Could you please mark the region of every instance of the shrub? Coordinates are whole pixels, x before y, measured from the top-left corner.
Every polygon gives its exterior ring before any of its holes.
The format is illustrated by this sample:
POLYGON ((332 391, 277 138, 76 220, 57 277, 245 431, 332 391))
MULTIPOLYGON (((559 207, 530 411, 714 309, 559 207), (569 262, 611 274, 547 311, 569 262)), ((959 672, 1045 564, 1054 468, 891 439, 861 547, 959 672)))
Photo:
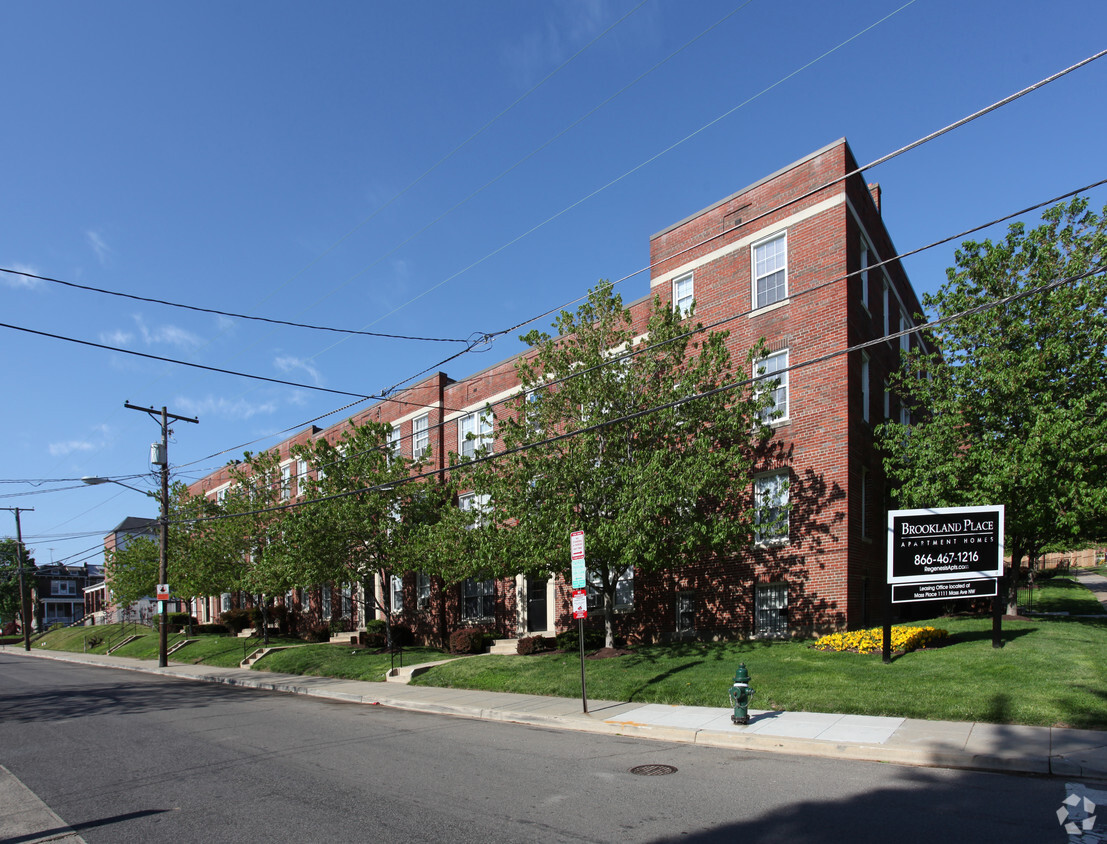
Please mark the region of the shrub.
POLYGON ((180 627, 188 625, 196 625, 197 621, 195 617, 186 612, 175 612, 167 614, 167 624, 180 627))
POLYGON ((89 648, 94 648, 100 645, 103 641, 103 637, 98 635, 94 635, 86 638, 85 643, 89 648))
MULTIPOLYGON (((558 650, 568 651, 580 649, 580 639, 576 627, 556 634, 556 645, 558 650)), ((605 632, 601 629, 587 627, 584 631, 584 646, 586 650, 596 650, 605 647, 605 632)))
POLYGON ((449 640, 449 649, 452 654, 474 654, 483 652, 486 642, 489 636, 483 628, 461 628, 452 633, 449 640))
POLYGON ((300 638, 307 642, 318 643, 324 643, 330 641, 331 633, 329 625, 323 624, 318 624, 308 628, 300 634, 300 638))
POLYGON ((232 609, 224 612, 220 615, 220 622, 225 625, 232 635, 236 635, 248 627, 252 626, 253 616, 253 610, 249 609, 232 609))
MULTIPOLYGON (((815 641, 813 647, 820 650, 837 651, 853 651, 864 654, 874 653, 883 649, 883 628, 828 634, 815 641)), ((925 647, 932 642, 947 638, 949 634, 947 630, 931 627, 893 626, 891 630, 891 650, 905 652, 925 647)))
POLYGON ((557 641, 553 637, 533 636, 518 639, 517 645, 517 653, 521 655, 528 655, 550 650, 557 641))
POLYGON ((228 627, 224 624, 213 624, 196 624, 193 628, 194 633, 200 635, 217 635, 224 636, 228 634, 228 627))

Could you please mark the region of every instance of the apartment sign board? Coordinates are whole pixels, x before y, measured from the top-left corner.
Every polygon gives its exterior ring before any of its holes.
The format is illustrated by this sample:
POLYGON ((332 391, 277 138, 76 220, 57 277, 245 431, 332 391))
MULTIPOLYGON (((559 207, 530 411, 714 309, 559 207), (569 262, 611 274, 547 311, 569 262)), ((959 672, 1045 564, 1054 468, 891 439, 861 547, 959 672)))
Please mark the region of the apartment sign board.
POLYGON ((959 581, 1001 577, 1003 572, 1004 505, 979 507, 942 508, 888 511, 888 584, 959 581))

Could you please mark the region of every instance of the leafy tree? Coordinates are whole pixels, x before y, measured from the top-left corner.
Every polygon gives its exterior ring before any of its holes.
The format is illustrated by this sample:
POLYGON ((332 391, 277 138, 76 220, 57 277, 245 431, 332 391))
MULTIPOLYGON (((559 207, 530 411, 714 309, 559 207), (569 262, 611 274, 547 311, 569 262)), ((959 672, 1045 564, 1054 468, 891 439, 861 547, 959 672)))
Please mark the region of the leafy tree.
POLYGON ((899 484, 895 499, 903 507, 1005 504, 1006 551, 1012 556, 1011 571, 1017 578, 1022 558, 1034 558, 1049 546, 1068 547, 1103 536, 1107 504, 1107 279, 1107 221, 1088 209, 1087 200, 1077 199, 1046 211, 1041 225, 1027 232, 1023 223, 1012 225, 1003 241, 964 242, 940 292, 924 297, 925 306, 942 319, 963 313, 933 330, 933 352, 913 351, 891 386, 918 413, 909 426, 887 421, 880 432, 888 475, 899 484), (1033 292, 1038 286, 1087 274, 1083 278, 1062 283, 1047 292, 1033 292), (1019 297, 979 311, 970 311, 1009 297, 1019 297))
MULTIPOLYGON (((20 562, 18 541, 11 538, 4 538, 0 543, 0 620, 10 621, 21 614, 22 610, 19 586, 19 572, 20 562)), ((28 554, 23 560, 24 587, 30 589, 33 582, 35 562, 28 554)))
POLYGON ((316 469, 316 476, 305 483, 308 498, 322 500, 299 507, 285 524, 287 563, 296 567, 297 575, 311 583, 360 583, 366 607, 380 611, 386 622, 386 640, 392 646, 392 627, 396 613, 390 603, 389 576, 424 568, 412 536, 418 527, 435 518, 439 498, 427 484, 409 481, 412 469, 421 465, 394 452, 389 442, 391 425, 369 421, 348 428, 335 444, 323 439, 294 449, 295 455, 316 469), (378 596, 374 582, 376 576, 384 586, 385 598, 378 596))
MULTIPOLYGON (((458 467, 459 483, 482 496, 469 512, 472 540, 469 567, 484 566, 489 575, 518 572, 570 574, 569 534, 578 529, 585 531, 588 578, 602 597, 607 647, 614 644, 613 622, 619 579, 631 573, 662 570, 730 551, 751 542, 755 519, 750 488, 756 448, 769 432, 761 420, 772 390, 736 390, 687 401, 691 397, 743 378, 733 371, 724 333, 690 334, 692 321, 658 299, 653 303, 645 336, 638 339, 628 310, 606 281, 593 290, 576 313, 562 312, 555 322, 557 337, 535 330, 521 338, 533 349, 516 364, 522 390, 495 422, 506 453, 491 460, 458 467)), ((763 352, 761 347, 750 351, 750 362, 763 352)))

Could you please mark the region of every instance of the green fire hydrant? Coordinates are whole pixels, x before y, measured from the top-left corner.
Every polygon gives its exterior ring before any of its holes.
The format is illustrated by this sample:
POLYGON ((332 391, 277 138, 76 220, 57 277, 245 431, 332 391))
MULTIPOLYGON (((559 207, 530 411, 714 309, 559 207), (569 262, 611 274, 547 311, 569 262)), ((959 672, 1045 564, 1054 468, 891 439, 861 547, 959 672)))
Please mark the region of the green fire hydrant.
POLYGON ((732 686, 729 691, 730 700, 734 710, 731 721, 735 724, 747 725, 749 721, 748 707, 755 691, 749 687, 750 676, 743 662, 736 671, 732 686))

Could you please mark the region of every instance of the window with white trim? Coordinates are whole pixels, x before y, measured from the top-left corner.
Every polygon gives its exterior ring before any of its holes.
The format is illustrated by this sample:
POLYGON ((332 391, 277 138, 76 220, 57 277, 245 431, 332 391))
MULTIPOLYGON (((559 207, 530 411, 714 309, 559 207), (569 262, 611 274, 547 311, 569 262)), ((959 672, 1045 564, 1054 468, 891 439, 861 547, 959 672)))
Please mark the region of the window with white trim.
POLYGON ((886 336, 890 334, 890 329, 891 321, 890 313, 891 295, 889 279, 885 276, 883 283, 883 335, 886 336))
POLYGON ((870 422, 870 359, 869 355, 863 352, 861 364, 861 385, 862 419, 866 422, 870 422))
POLYGON ((755 541, 764 544, 785 544, 789 538, 789 484, 787 471, 756 477, 754 481, 755 507, 755 541))
POLYGON ((688 273, 673 280, 672 295, 673 308, 683 317, 688 315, 691 311, 694 293, 693 274, 688 273))
POLYGON ((51 583, 51 594, 55 596, 72 596, 76 595, 76 585, 75 581, 69 580, 53 580, 51 583))
POLYGON ((471 578, 465 580, 461 586, 462 608, 462 620, 476 620, 494 617, 495 608, 495 584, 493 579, 480 580, 471 578))
POLYGON ((785 232, 752 247, 753 281, 753 308, 762 308, 783 300, 787 297, 787 236, 785 232))
MULTIPOLYGON (((614 601, 616 610, 628 610, 634 607, 634 567, 629 567, 618 576, 616 581, 614 601)), ((588 592, 587 597, 589 610, 599 611, 603 609, 603 598, 598 575, 589 575, 587 583, 588 592)))
POLYGON ((891 419, 891 394, 890 385, 886 380, 883 384, 883 419, 887 421, 891 419))
POLYGON ((416 606, 421 609, 427 607, 429 604, 431 588, 431 580, 430 575, 425 572, 418 572, 416 580, 416 606))
MULTIPOLYGON (((899 339, 901 353, 907 354, 910 350, 911 342, 911 334, 902 334, 899 339)), ((899 331, 906 331, 913 327, 910 319, 905 314, 901 314, 899 331)))
POLYGON ((472 522, 468 527, 480 527, 483 523, 483 515, 489 508, 491 498, 489 494, 479 494, 471 492, 460 495, 458 499, 458 503, 459 509, 465 512, 473 512, 476 514, 472 522))
POLYGON ((286 464, 281 467, 280 498, 283 502, 291 499, 291 485, 292 469, 291 464, 286 464))
POLYGON ((757 381, 756 388, 769 394, 773 402, 761 411, 761 421, 768 424, 789 419, 789 351, 785 349, 767 355, 756 362, 754 376, 757 381))
POLYGON ((403 581, 402 576, 395 575, 391 575, 390 580, 390 604, 391 612, 398 615, 403 613, 403 581))
POLYGON ((470 458, 475 457, 478 450, 484 446, 490 453, 494 439, 493 432, 492 413, 489 408, 468 414, 459 419, 458 426, 459 451, 463 457, 470 458))
POLYGON ((401 456, 402 450, 402 430, 400 425, 396 424, 390 428, 388 436, 388 450, 390 459, 401 456))
POLYGON ((430 446, 429 413, 425 413, 417 417, 413 421, 413 435, 412 439, 413 449, 413 457, 417 459, 422 456, 428 451, 430 446))

